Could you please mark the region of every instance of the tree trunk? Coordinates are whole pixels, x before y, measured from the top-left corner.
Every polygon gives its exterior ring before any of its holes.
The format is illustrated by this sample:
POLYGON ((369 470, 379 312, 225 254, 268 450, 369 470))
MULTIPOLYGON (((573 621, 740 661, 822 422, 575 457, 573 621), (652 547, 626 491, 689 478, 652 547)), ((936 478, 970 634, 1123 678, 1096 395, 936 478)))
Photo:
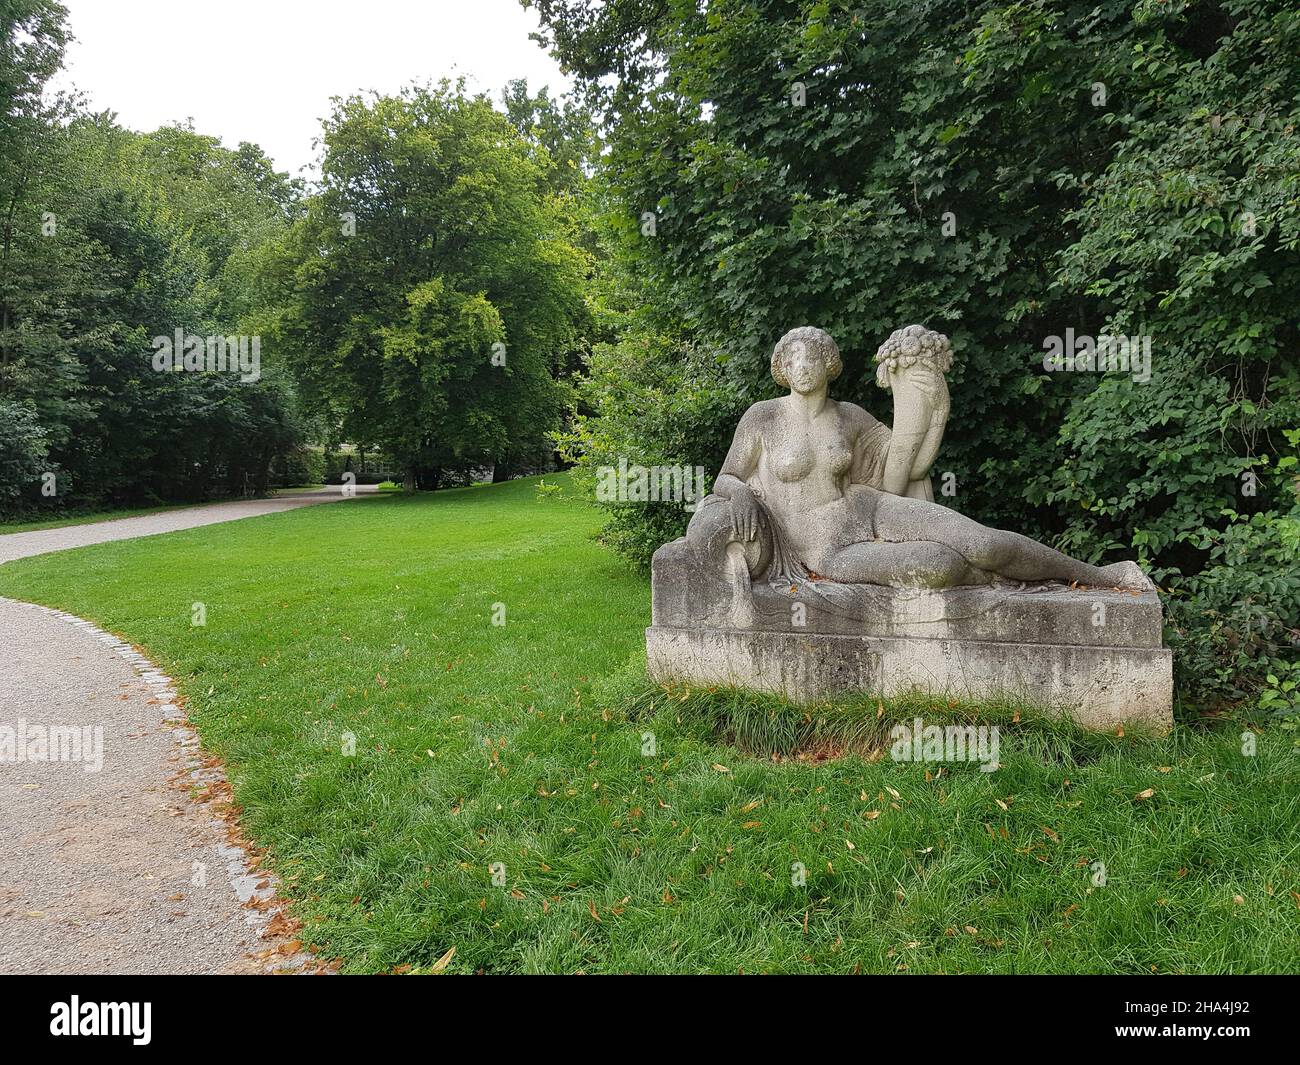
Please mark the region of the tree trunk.
POLYGON ((442 478, 442 467, 438 466, 427 466, 420 469, 420 489, 428 491, 435 491, 439 488, 442 478))

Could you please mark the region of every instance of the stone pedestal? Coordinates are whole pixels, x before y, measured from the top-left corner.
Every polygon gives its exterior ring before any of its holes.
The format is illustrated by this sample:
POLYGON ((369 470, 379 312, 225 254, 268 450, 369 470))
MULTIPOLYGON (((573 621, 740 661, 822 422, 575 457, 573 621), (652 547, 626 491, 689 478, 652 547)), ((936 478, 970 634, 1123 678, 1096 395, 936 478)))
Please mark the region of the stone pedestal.
POLYGON ((653 569, 653 626, 646 631, 649 675, 658 682, 746 688, 776 693, 802 704, 854 692, 893 696, 915 691, 963 700, 1015 699, 1052 714, 1064 714, 1088 728, 1110 729, 1126 721, 1166 730, 1172 723, 1172 654, 1161 646, 1162 612, 1156 592, 1079 589, 1058 585, 964 587, 937 591, 806 581, 777 586, 755 578, 750 589, 739 589, 736 575, 702 563, 685 537, 657 551, 653 569))

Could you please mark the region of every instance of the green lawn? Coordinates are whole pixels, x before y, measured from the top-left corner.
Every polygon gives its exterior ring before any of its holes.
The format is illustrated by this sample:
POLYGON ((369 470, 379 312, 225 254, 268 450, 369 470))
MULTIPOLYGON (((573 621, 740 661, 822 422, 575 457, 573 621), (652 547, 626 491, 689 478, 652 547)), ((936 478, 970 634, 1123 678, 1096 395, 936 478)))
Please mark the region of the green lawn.
MULTIPOLYGON (((1182 725, 1170 739, 1096 737, 1013 719, 1014 707, 988 711, 1005 726, 998 772, 849 756, 816 763, 747 755, 714 735, 743 735, 751 750, 845 729, 758 699, 653 691, 643 677, 649 586, 593 540, 598 515, 565 495, 539 500, 533 480, 411 497, 388 495, 36 558, 0 566, 0 593, 68 609, 140 644, 177 679, 208 748, 226 759, 248 833, 270 850, 310 942, 354 972, 427 967, 455 946, 448 971, 721 972, 1256 972, 1300 969, 1300 783, 1290 735, 1265 732, 1248 758, 1235 728, 1213 733, 1182 725), (206 604, 207 627, 190 626, 193 603, 206 604), (342 754, 344 732, 356 734, 355 756, 342 754), (495 603, 505 604, 504 626, 491 624, 495 603), (653 733, 654 756, 643 755, 644 733, 653 733)), ((860 704, 860 750, 897 715, 949 713, 914 703, 877 708, 860 704)))

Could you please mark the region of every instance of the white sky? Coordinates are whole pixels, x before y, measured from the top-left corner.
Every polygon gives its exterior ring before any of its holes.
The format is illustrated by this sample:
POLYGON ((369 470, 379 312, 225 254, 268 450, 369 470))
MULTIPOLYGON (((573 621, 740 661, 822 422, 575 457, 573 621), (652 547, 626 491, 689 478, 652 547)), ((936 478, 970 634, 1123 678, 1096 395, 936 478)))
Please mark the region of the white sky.
POLYGON ((316 177, 313 143, 332 96, 373 89, 391 93, 406 83, 466 75, 470 89, 487 91, 495 101, 507 80, 524 76, 533 92, 546 83, 555 95, 571 87, 555 62, 527 35, 537 28, 537 16, 515 0, 64 0, 74 37, 55 87, 82 89, 94 110, 112 109, 126 127, 147 131, 170 122, 192 119, 198 132, 218 136, 232 149, 243 139, 259 144, 282 171, 316 177))

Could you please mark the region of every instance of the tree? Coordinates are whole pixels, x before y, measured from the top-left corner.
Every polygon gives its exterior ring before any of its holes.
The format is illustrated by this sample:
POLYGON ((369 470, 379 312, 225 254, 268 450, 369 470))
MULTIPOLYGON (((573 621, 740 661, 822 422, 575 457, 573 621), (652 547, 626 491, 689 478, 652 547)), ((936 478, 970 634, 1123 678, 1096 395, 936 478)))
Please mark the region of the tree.
POLYGON ((581 329, 586 256, 575 246, 573 220, 564 208, 565 198, 548 189, 545 148, 525 141, 487 99, 444 81, 437 87, 411 87, 396 96, 340 99, 325 126, 321 188, 277 254, 267 259, 262 302, 273 309, 276 342, 290 352, 307 401, 338 419, 345 438, 384 447, 407 469, 406 487, 436 487, 445 470, 537 460, 564 407, 565 389, 556 376, 581 329))
MULTIPOLYGON (((68 99, 38 109, 29 90, 15 105, 22 137, 2 172, 8 220, 0 267, 0 397, 28 413, 20 423, 45 455, 43 472, 56 472, 57 493, 48 499, 29 461, 5 464, 3 476, 24 478, 0 485, 0 494, 25 506, 120 504, 263 490, 271 458, 293 447, 300 430, 290 389, 270 364, 255 382, 221 372, 160 373, 153 367, 151 339, 181 330, 200 336, 241 334, 248 307, 248 282, 238 261, 284 230, 292 203, 282 179, 253 145, 232 153, 193 131, 176 127, 145 136, 123 130, 107 115, 87 115, 68 99)), ((41 76, 58 64, 31 43, 40 27, 29 22, 11 30, 21 42, 9 51, 42 57, 41 76)), ((54 24, 44 32, 52 42, 61 39, 54 24)))

